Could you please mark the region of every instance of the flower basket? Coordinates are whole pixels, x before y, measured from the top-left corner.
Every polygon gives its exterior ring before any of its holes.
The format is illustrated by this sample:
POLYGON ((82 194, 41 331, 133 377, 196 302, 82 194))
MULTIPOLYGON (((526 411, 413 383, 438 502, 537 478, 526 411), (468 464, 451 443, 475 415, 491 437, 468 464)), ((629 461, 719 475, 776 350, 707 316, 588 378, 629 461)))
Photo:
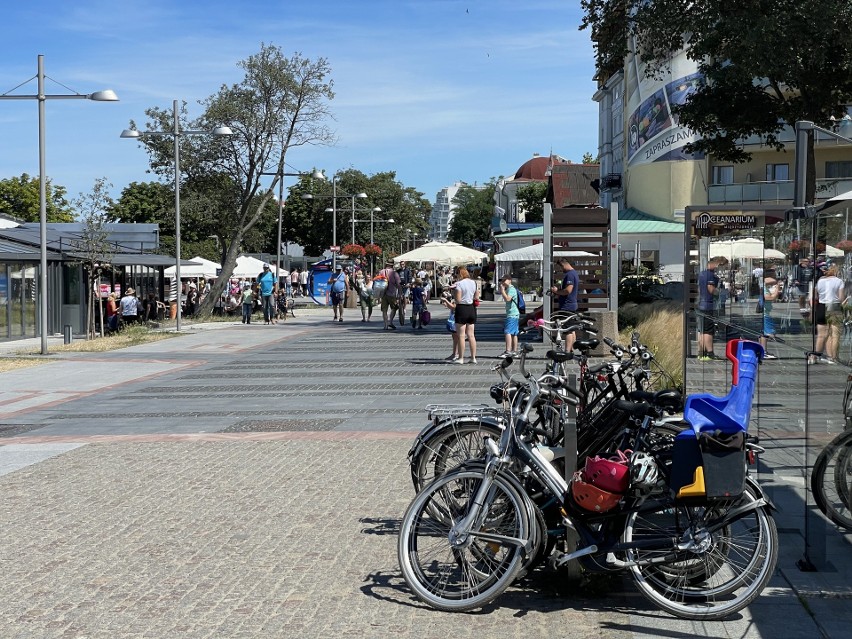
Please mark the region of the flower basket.
POLYGON ((807 240, 794 240, 789 243, 788 250, 792 252, 802 252, 807 251, 810 247, 810 242, 807 240))
POLYGON ((365 254, 368 256, 377 256, 382 254, 382 250, 381 247, 375 244, 369 244, 364 247, 365 254))
POLYGON ((845 239, 847 240, 842 240, 835 245, 836 248, 845 252, 846 253, 852 252, 852 240, 845 239))
POLYGON ((361 257, 365 255, 365 249, 363 246, 356 244, 347 244, 342 247, 341 253, 346 256, 350 258, 354 258, 361 257))

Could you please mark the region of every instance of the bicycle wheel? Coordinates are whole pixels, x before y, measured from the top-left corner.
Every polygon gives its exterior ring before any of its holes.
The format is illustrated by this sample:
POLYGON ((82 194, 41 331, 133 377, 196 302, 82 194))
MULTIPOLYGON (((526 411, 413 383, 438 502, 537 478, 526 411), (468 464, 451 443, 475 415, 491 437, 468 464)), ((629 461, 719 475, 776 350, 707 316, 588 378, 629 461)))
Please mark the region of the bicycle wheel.
POLYGON ((740 500, 729 507, 668 507, 649 513, 634 513, 628 518, 623 538, 626 543, 647 546, 626 551, 628 561, 637 563, 629 569, 641 593, 658 607, 678 617, 697 620, 716 620, 725 618, 747 606, 762 592, 775 570, 778 557, 777 526, 764 505, 727 519, 726 512, 753 503, 758 499, 750 485, 740 500), (660 540, 660 545, 653 544, 653 540, 660 540), (666 545, 666 539, 675 541, 666 545))
POLYGON ((829 443, 818 457, 811 474, 811 487, 818 508, 834 523, 848 530, 852 530, 852 505, 850 501, 852 493, 852 431, 846 431, 829 443))
POLYGON ((416 492, 420 492, 428 483, 467 460, 482 457, 485 453, 483 440, 486 435, 499 440, 501 429, 494 423, 471 418, 470 420, 456 420, 447 423, 445 427, 436 431, 424 441, 415 457, 410 462, 412 481, 416 492))
POLYGON ((451 543, 452 526, 464 517, 483 479, 482 472, 461 470, 436 479, 417 495, 403 516, 398 543, 398 559, 404 579, 416 596, 431 607, 445 611, 466 611, 481 607, 499 596, 514 580, 521 566, 525 553, 518 540, 529 546, 532 525, 522 496, 505 480, 497 475, 484 501, 480 526, 451 543))

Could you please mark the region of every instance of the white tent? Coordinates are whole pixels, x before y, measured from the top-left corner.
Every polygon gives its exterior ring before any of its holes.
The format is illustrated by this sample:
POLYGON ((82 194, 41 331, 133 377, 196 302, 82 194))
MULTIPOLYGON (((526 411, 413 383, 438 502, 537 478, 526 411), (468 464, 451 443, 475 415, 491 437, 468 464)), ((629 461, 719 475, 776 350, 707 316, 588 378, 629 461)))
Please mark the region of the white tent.
POLYGON ((822 211, 828 209, 846 207, 852 206, 852 190, 838 195, 837 195, 825 201, 821 207, 817 210, 822 211))
POLYGON ((394 258, 395 264, 401 261, 412 262, 434 262, 441 265, 454 266, 462 266, 470 264, 476 264, 488 258, 488 254, 468 248, 454 242, 442 242, 432 241, 394 258))
POLYGON ((827 257, 842 257, 845 253, 841 250, 835 247, 827 244, 824 252, 827 257))
MULTIPOLYGON (((242 255, 237 258, 235 267, 231 277, 244 278, 255 279, 263 270, 264 262, 256 258, 248 256, 242 255)), ((277 274, 275 265, 270 265, 273 274, 277 274)))
POLYGON ((766 248, 762 240, 755 238, 742 238, 742 239, 711 242, 709 250, 709 257, 724 257, 731 261, 738 259, 783 259, 787 256, 782 252, 775 249, 766 248))
MULTIPOLYGON (((221 265, 215 262, 211 261, 199 256, 196 256, 190 260, 194 265, 181 264, 181 278, 196 278, 200 277, 211 278, 217 277, 217 270, 221 269, 221 265)), ((164 270, 165 277, 172 278, 175 273, 175 267, 172 266, 164 270)))
MULTIPOLYGON (((495 255, 494 259, 497 264, 497 275, 499 279, 506 273, 510 272, 512 262, 537 262, 539 266, 539 277, 541 274, 541 268, 543 260, 543 244, 539 243, 527 247, 523 247, 495 255)), ((580 250, 562 250, 561 247, 554 247, 553 252, 553 258, 564 257, 598 257, 595 254, 580 250)))

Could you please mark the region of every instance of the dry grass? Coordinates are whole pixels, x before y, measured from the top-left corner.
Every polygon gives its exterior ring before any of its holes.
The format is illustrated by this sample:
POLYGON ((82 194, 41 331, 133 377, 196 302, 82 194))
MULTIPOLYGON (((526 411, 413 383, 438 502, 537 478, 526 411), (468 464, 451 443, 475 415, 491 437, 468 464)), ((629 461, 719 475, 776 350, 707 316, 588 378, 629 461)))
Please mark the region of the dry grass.
POLYGON ((117 334, 91 340, 76 340, 70 344, 64 345, 51 346, 49 351, 53 353, 74 352, 105 352, 142 344, 158 341, 176 336, 176 333, 153 331, 143 326, 132 326, 126 328, 117 334))
POLYGON ((0 373, 32 367, 52 361, 48 359, 24 358, 10 357, 0 358, 0 373))
POLYGON ((621 344, 629 343, 633 331, 637 331, 640 337, 640 341, 651 349, 658 364, 672 376, 677 387, 683 385, 683 310, 682 305, 671 303, 655 303, 646 305, 636 306, 628 310, 631 326, 620 332, 621 344))

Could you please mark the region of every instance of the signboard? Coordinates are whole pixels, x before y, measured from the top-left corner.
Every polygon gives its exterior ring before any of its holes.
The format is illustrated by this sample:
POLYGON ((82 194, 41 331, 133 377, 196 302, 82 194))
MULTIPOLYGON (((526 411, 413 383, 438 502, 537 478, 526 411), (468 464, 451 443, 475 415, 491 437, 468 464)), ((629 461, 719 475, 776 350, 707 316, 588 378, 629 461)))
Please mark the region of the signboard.
POLYGON ((99 287, 99 293, 101 298, 107 298, 111 292, 111 288, 109 284, 100 284, 99 287))
POLYGON ((329 250, 334 253, 339 252, 341 247, 339 246, 331 246, 329 250))

